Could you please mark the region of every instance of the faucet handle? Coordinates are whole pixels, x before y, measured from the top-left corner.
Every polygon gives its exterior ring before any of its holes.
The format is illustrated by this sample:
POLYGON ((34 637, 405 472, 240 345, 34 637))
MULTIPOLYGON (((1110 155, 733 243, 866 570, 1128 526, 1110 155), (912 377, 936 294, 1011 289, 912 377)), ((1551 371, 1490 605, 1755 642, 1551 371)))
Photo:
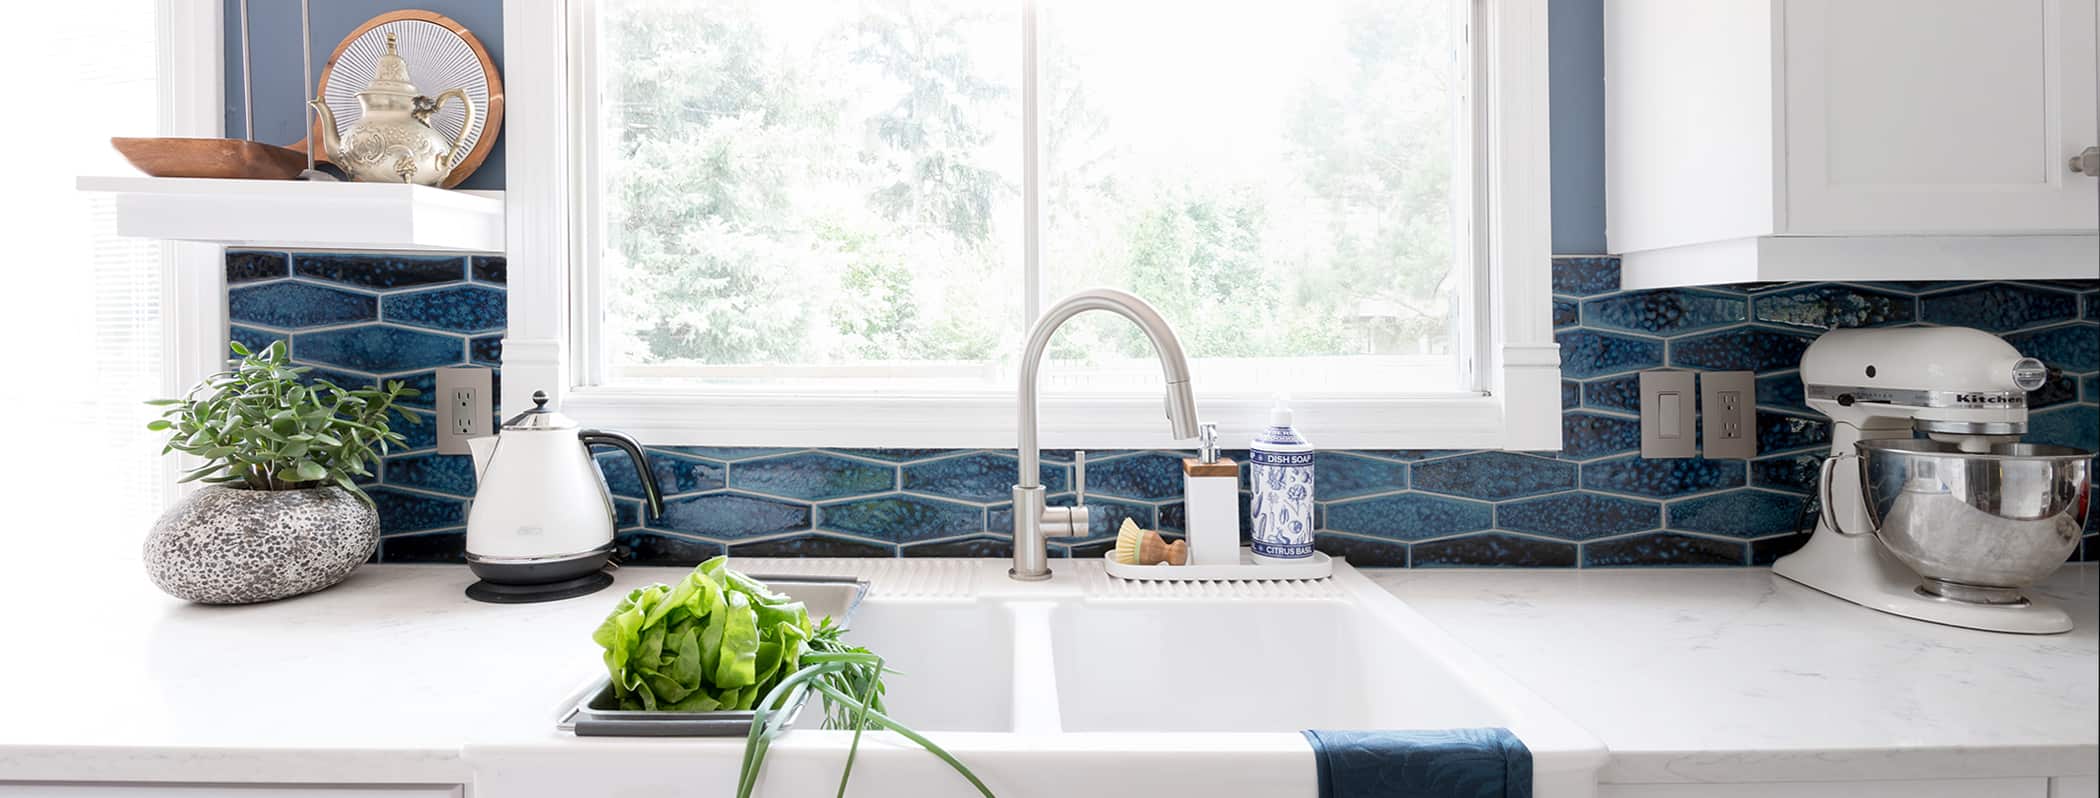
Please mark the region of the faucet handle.
POLYGON ((1090 509, 1084 505, 1067 507, 1046 507, 1043 512, 1040 525, 1045 537, 1082 537, 1089 533, 1090 509))

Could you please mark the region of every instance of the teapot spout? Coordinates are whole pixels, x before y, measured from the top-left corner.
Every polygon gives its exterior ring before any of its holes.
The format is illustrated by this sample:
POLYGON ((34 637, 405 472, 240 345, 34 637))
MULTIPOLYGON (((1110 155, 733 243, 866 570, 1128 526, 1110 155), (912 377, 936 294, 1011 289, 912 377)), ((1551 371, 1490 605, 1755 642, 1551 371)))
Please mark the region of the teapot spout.
POLYGON ((466 442, 470 450, 477 483, 484 477, 499 437, 492 434, 466 438, 466 442))
POLYGON ((329 160, 340 163, 344 160, 340 155, 341 149, 341 142, 332 110, 319 98, 308 100, 308 105, 314 110, 318 118, 321 137, 318 144, 310 142, 309 147, 320 146, 320 153, 325 153, 329 160))

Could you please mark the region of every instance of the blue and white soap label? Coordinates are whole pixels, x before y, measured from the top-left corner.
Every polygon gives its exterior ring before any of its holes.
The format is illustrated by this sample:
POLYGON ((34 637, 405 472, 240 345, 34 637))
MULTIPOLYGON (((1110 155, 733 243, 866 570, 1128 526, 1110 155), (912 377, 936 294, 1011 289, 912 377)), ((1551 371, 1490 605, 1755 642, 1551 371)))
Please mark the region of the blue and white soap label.
POLYGON ((1314 456, 1312 452, 1289 452, 1267 451, 1257 448, 1249 451, 1251 492, 1250 509, 1252 531, 1251 542, 1253 554, 1274 559, 1296 559, 1308 557, 1313 553, 1314 515, 1314 456))

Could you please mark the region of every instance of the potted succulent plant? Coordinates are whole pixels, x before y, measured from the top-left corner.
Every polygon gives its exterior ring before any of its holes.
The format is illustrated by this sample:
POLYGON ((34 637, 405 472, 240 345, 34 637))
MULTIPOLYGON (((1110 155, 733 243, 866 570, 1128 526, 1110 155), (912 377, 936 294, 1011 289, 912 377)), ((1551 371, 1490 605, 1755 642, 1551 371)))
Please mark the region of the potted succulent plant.
POLYGON ((229 348, 240 359, 231 370, 210 376, 181 398, 152 401, 168 409, 148 428, 171 433, 163 453, 182 452, 206 461, 181 479, 210 484, 184 498, 159 518, 145 542, 145 566, 156 585, 173 596, 209 605, 267 601, 315 591, 338 583, 375 551, 379 534, 376 508, 357 483, 389 448, 404 445, 404 437, 389 426, 395 415, 412 424, 419 420, 394 408, 395 401, 419 393, 395 380, 380 388, 347 389, 307 375, 312 369, 291 364, 283 341, 255 353, 236 341, 229 348))

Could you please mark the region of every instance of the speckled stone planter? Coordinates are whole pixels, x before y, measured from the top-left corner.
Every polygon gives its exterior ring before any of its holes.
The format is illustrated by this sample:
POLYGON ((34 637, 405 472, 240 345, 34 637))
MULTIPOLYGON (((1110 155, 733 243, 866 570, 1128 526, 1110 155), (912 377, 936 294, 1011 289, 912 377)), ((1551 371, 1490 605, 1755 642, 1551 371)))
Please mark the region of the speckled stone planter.
POLYGON ((213 485, 196 492, 165 512, 156 522, 144 545, 144 559, 148 575, 160 589, 179 598, 204 604, 242 604, 274 600, 316 591, 338 583, 373 554, 378 540, 378 516, 373 509, 350 492, 334 487, 287 491, 260 491, 213 485))

